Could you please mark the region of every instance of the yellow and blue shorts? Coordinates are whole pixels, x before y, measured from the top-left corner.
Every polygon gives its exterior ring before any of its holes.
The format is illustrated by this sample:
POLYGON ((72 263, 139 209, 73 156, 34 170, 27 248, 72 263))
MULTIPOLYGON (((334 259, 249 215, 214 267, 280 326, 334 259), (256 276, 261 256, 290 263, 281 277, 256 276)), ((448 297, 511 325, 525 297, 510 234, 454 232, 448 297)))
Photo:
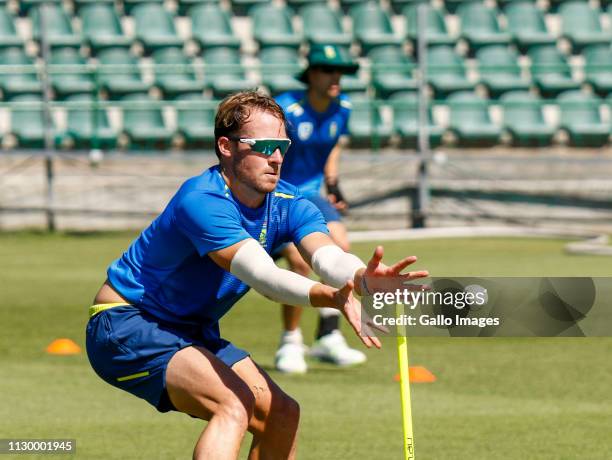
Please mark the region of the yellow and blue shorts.
POLYGON ((86 344, 88 357, 92 367, 101 378, 110 384, 146 400, 161 412, 176 410, 168 398, 165 381, 167 365, 174 354, 183 348, 194 345, 206 348, 229 367, 250 355, 247 352, 236 347, 230 342, 219 337, 217 323, 207 331, 195 326, 187 326, 165 323, 137 307, 127 304, 101 304, 90 307, 90 318, 86 330, 86 344))

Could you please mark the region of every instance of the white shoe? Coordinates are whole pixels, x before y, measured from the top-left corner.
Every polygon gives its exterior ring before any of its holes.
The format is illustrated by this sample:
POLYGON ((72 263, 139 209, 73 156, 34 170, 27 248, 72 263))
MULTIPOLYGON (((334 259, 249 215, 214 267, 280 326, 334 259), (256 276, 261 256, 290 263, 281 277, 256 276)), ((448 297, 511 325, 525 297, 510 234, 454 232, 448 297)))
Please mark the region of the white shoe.
POLYGON ((358 350, 349 347, 345 339, 339 330, 334 330, 331 334, 326 335, 315 341, 310 350, 310 356, 341 366, 349 366, 363 363, 367 359, 364 353, 358 350))
POLYGON ((281 342, 275 356, 275 368, 281 372, 291 374, 304 374, 307 370, 307 365, 304 357, 306 350, 306 348, 302 341, 301 333, 298 334, 284 333, 281 338, 281 342))

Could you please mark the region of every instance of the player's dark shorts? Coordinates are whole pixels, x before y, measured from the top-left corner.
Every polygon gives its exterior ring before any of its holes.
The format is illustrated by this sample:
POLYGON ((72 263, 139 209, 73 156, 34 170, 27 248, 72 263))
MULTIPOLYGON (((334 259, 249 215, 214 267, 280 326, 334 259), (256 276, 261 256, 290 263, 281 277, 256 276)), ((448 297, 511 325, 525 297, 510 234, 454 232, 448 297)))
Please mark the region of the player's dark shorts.
POLYGON ((247 352, 236 347, 231 343, 221 338, 203 339, 201 329, 166 324, 142 310, 132 305, 119 305, 95 314, 88 323, 86 330, 86 344, 89 360, 96 373, 108 383, 146 400, 161 412, 175 410, 168 397, 165 380, 167 365, 174 354, 183 348, 194 345, 206 348, 229 367, 248 356, 247 352))
POLYGON ((328 199, 322 196, 318 195, 313 195, 304 197, 316 205, 323 215, 324 218, 327 223, 341 221, 341 216, 337 209, 332 205, 328 199))

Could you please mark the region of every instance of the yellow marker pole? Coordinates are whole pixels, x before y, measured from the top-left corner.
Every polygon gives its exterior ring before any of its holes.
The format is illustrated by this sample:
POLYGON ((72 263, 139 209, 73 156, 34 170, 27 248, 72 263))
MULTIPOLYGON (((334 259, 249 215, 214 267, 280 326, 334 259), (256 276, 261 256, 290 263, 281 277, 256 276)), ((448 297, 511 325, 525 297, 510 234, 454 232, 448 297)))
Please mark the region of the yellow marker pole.
MULTIPOLYGON (((410 391, 409 369, 406 330, 405 326, 397 326, 397 342, 400 382, 400 389, 402 413, 402 417, 404 440, 404 454, 405 460, 415 460, 414 445, 414 441, 412 415, 412 409, 410 391)), ((403 306, 399 303, 396 307, 396 317, 399 319, 403 313, 403 306)))

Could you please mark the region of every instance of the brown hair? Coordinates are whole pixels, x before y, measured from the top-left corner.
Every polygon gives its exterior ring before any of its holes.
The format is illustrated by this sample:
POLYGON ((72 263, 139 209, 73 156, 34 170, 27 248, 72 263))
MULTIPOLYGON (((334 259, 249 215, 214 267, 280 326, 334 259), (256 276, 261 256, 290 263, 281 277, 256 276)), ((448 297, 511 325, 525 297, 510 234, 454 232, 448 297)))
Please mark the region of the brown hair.
POLYGON ((223 99, 218 107, 215 119, 214 138, 215 136, 215 153, 220 159, 220 154, 218 146, 218 139, 221 137, 228 137, 237 132, 248 120, 253 110, 259 110, 271 114, 280 120, 286 128, 287 121, 283 110, 276 102, 273 98, 253 90, 249 91, 243 91, 230 95, 223 99))

